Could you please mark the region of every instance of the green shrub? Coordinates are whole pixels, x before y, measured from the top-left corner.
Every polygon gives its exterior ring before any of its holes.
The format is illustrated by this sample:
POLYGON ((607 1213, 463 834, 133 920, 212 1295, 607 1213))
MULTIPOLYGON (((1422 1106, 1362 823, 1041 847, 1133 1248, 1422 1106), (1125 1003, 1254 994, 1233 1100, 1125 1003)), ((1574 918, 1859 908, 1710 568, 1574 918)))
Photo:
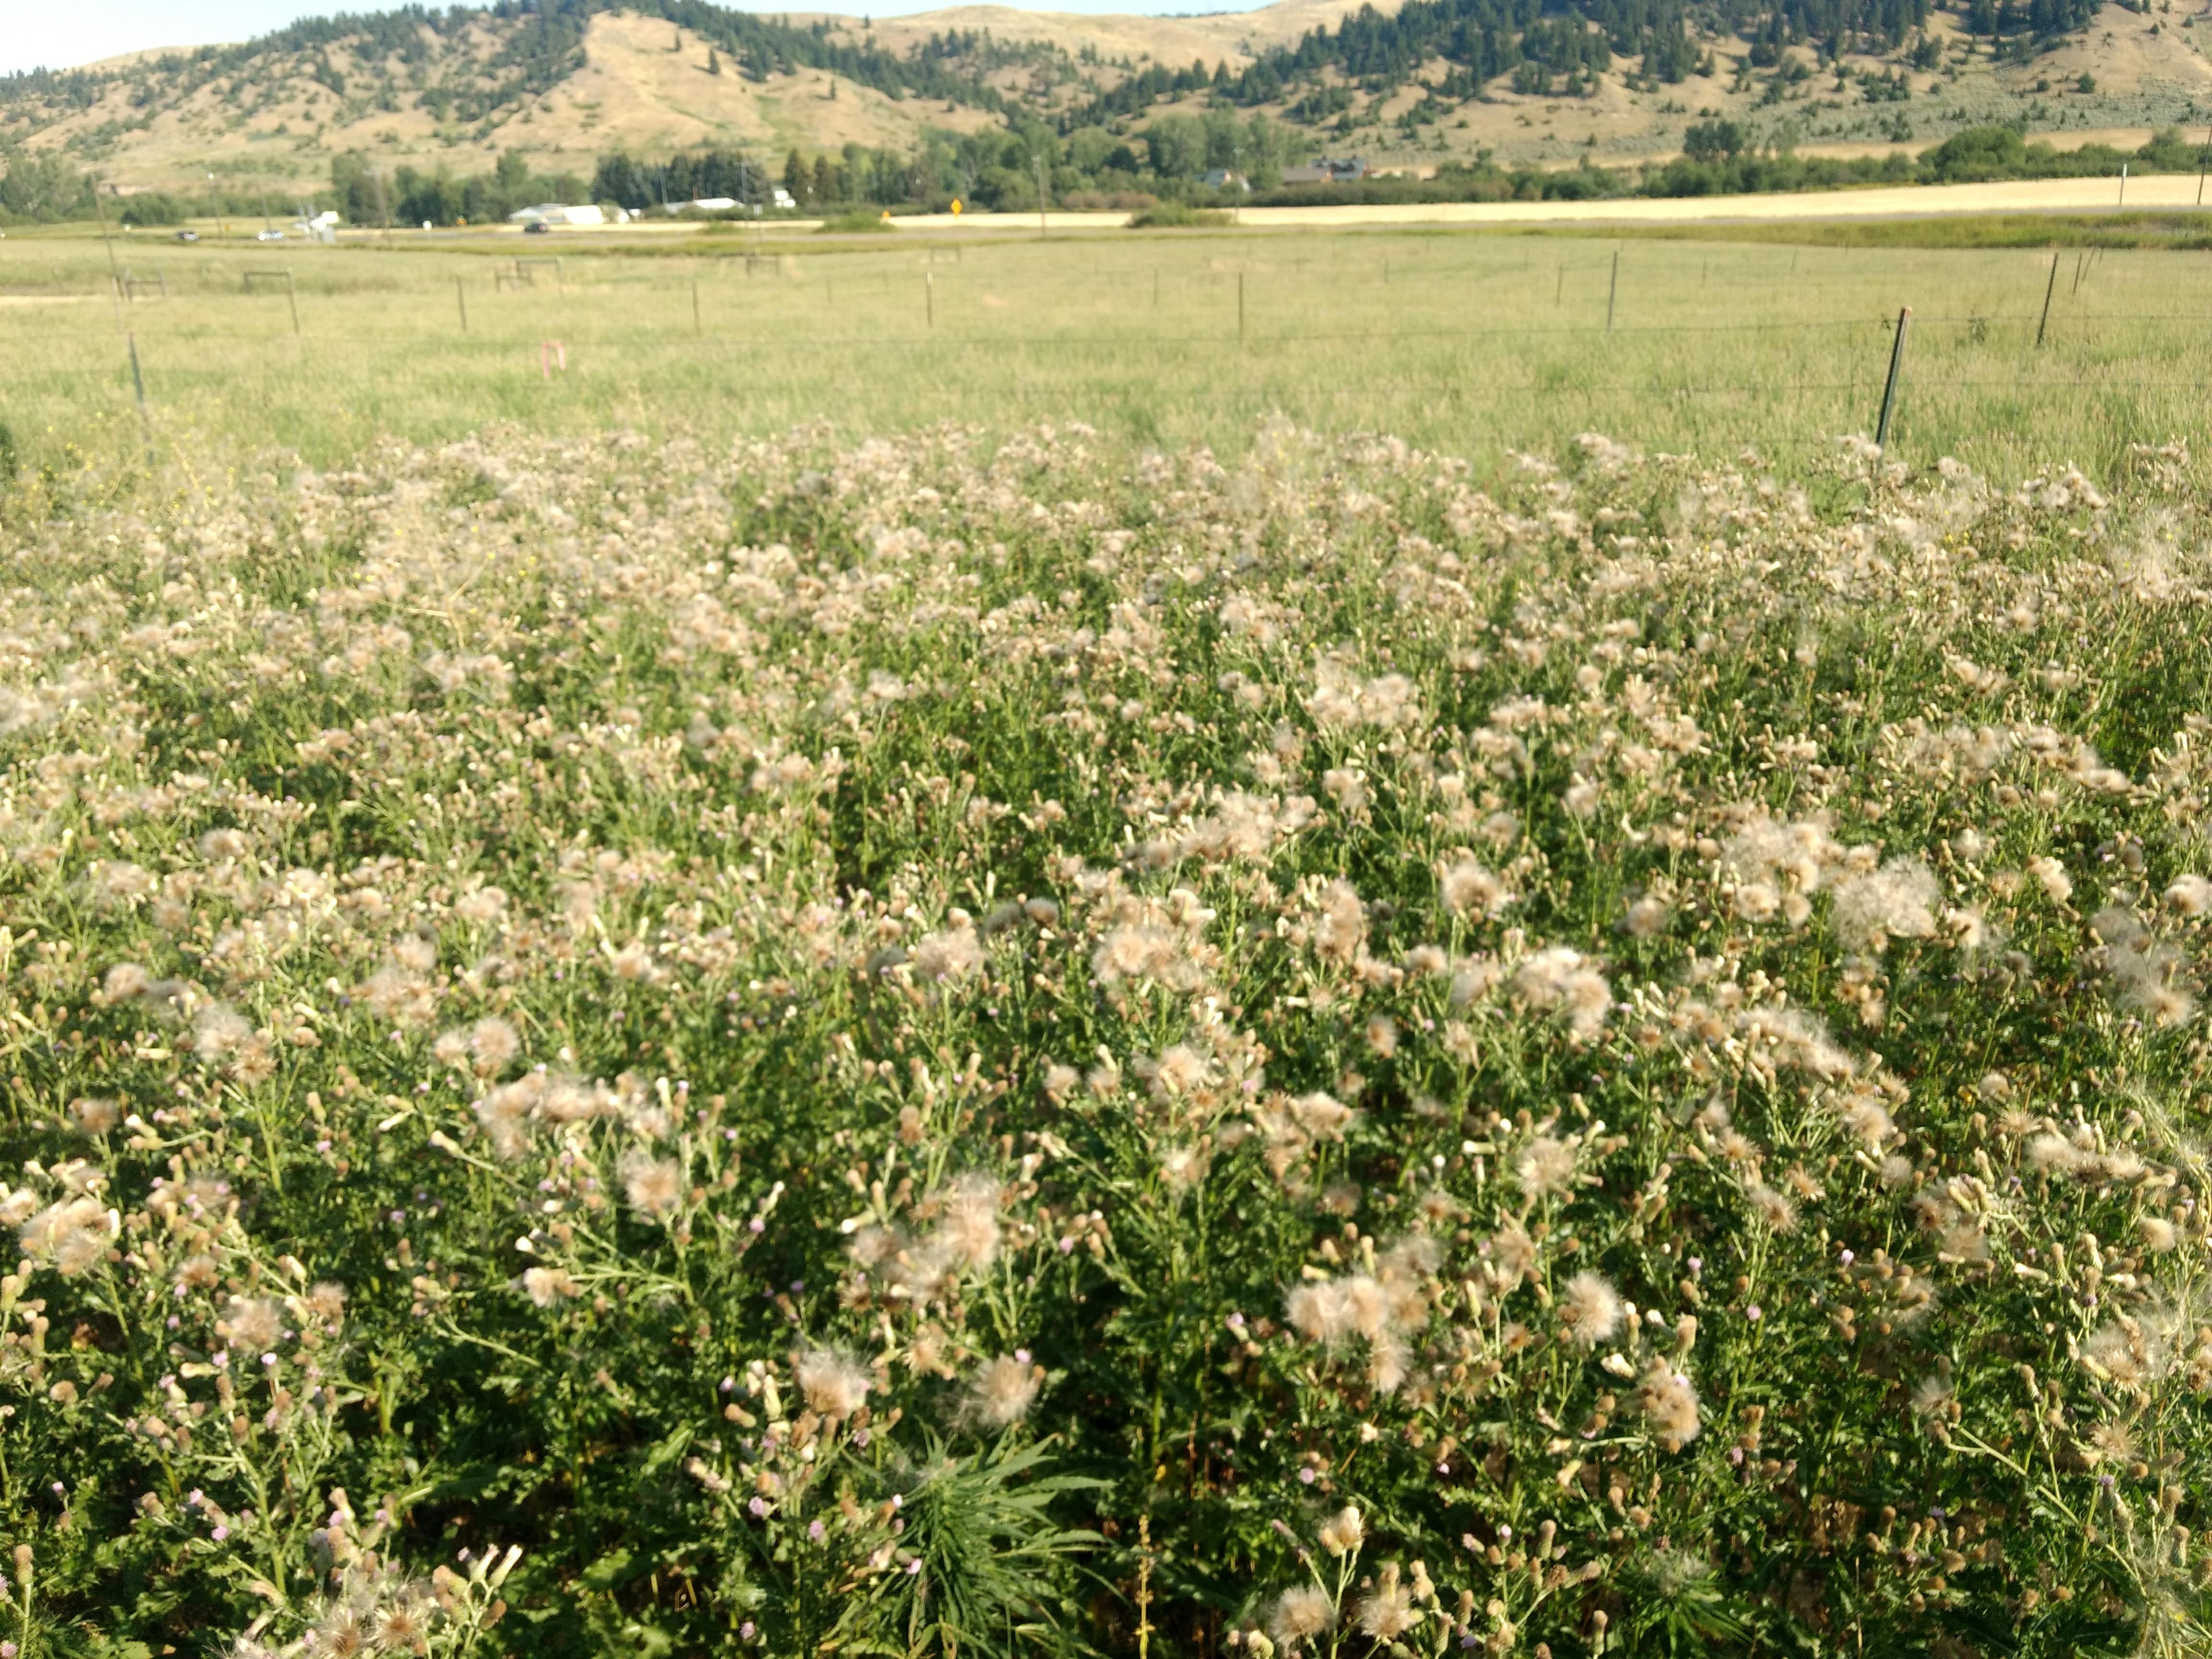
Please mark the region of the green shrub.
POLYGON ((826 217, 819 227, 820 233, 836 234, 890 233, 894 229, 891 222, 880 212, 862 210, 846 212, 826 217))
POLYGON ((118 221, 126 225, 153 227, 173 226, 183 223, 186 216, 186 209, 176 198, 163 193, 148 191, 123 198, 118 208, 118 221))
POLYGON ((1165 200, 1139 210, 1132 216, 1128 222, 1131 228, 1177 228, 1225 227, 1233 222, 1231 213, 1226 210, 1199 209, 1180 201, 1165 200))

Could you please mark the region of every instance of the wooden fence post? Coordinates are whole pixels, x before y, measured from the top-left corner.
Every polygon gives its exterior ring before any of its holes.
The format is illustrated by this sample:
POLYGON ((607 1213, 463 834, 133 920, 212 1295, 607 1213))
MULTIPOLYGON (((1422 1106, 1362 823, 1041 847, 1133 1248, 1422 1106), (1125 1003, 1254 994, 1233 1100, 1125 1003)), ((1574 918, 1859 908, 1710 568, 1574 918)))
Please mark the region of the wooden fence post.
POLYGON ((137 402, 145 442, 147 462, 150 471, 156 464, 152 428, 140 362, 135 343, 135 331, 126 331, 126 341, 137 402))

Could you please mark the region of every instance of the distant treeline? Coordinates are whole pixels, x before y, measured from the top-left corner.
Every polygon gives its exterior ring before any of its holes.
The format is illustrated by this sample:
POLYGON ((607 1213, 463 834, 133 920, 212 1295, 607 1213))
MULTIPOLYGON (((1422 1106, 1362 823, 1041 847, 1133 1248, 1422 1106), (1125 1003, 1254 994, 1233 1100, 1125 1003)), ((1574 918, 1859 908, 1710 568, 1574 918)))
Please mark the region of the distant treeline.
POLYGON ((912 149, 872 149, 854 143, 825 153, 789 149, 779 162, 732 151, 706 151, 655 159, 615 155, 602 157, 593 178, 594 199, 635 210, 714 196, 758 201, 780 185, 800 208, 945 206, 955 198, 984 210, 1034 210, 1040 170, 1050 201, 1066 207, 1113 199, 1176 198, 1200 190, 1208 173, 1235 173, 1260 184, 1275 184, 1284 164, 1304 155, 1296 132, 1265 115, 1216 107, 1202 115, 1169 112, 1128 137, 1094 125, 1064 133, 1040 122, 976 133, 931 131, 912 149))
POLYGON ((2140 149, 2128 151, 2098 143, 2063 151, 2046 143, 2030 143, 2013 126, 1970 128, 1919 154, 1843 160, 1753 149, 1736 124, 1718 120, 1691 127, 1684 156, 1665 163, 1613 169, 1588 164, 1559 172, 1485 163, 1445 167, 1433 179, 1371 179, 1331 185, 1304 185, 1257 191, 1248 199, 1254 206, 1604 199, 1640 197, 1671 198, 1838 190, 1861 186, 2117 176, 2124 166, 2136 173, 2194 172, 2204 162, 2206 146, 2187 140, 2179 128, 2162 131, 2140 149))
POLYGON ((833 152, 787 151, 780 161, 732 149, 695 152, 654 159, 617 154, 601 157, 592 181, 592 200, 639 210, 709 197, 760 203, 780 185, 801 209, 944 207, 955 198, 985 210, 1034 210, 1040 167, 1050 200, 1066 207, 1111 198, 1179 197, 1198 188, 1208 173, 1219 170, 1272 185, 1293 154, 1296 134, 1267 116, 1217 108, 1200 116, 1173 112, 1157 118, 1140 134, 1125 137, 1100 126, 1062 133, 1038 122, 975 134, 931 131, 913 149, 875 149, 851 143, 833 152))
POLYGON ((94 210, 90 176, 65 163, 59 155, 17 153, 0 173, 0 222, 45 222, 91 217, 94 210))
POLYGON ((387 179, 374 171, 362 157, 349 154, 333 157, 331 204, 347 223, 365 226, 497 222, 520 208, 551 202, 576 203, 590 200, 584 180, 578 174, 536 174, 521 152, 509 151, 501 156, 492 173, 456 179, 447 175, 425 173, 403 163, 387 179))
MULTIPOLYGON (((1485 161, 1447 165, 1431 179, 1372 178, 1338 184, 1285 186, 1279 181, 1292 135, 1266 118, 1215 109, 1203 118, 1170 114, 1126 140, 1101 127, 1061 136, 1037 125, 1017 133, 931 134, 910 151, 848 144, 836 153, 787 152, 782 161, 736 150, 693 152, 652 161, 617 154, 600 157, 592 176, 536 173, 520 151, 503 155, 492 173, 457 179, 402 166, 384 175, 354 154, 334 157, 330 187, 302 197, 232 190, 205 195, 134 194, 111 199, 108 210, 120 222, 155 226, 200 216, 333 208, 352 226, 497 222, 519 208, 543 202, 592 203, 639 210, 716 197, 763 205, 780 185, 801 210, 942 209, 956 198, 982 210, 1034 211, 1040 162, 1050 204, 1064 209, 1145 205, 1162 200, 1204 206, 1235 200, 1267 206, 1670 198, 1824 191, 1883 185, 1939 184, 2197 171, 2208 149, 2170 128, 2132 151, 2097 143, 2062 150, 2006 125, 1970 128, 1917 155, 1839 160, 1757 148, 1737 123, 1713 120, 1690 127, 1683 156, 1663 163, 1553 171, 1485 161), (1224 172, 1249 179, 1252 192, 1207 182, 1224 172)), ((0 223, 90 218, 94 208, 91 179, 55 156, 17 155, 0 173, 0 223)))

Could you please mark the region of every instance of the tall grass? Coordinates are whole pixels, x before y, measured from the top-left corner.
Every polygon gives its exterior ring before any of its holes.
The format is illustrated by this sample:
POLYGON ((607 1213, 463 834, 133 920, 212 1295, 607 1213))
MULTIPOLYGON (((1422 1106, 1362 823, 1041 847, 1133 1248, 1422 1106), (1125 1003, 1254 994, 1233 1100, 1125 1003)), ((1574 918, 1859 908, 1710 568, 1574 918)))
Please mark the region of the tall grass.
POLYGON ((436 440, 505 420, 553 432, 688 430, 714 438, 823 420, 849 434, 955 421, 1000 433, 1076 415, 1136 442, 1236 444, 1272 413, 1326 430, 1386 429, 1494 463, 1507 449, 1614 428, 1668 449, 1802 453, 1874 421, 1896 311, 1916 309, 1895 447, 1923 461, 1950 453, 2002 475, 2062 457, 2102 474, 2134 443, 2192 431, 2212 370, 2212 271, 2185 254, 2121 251, 2064 253, 2047 340, 2033 343, 2052 255, 2038 248, 1847 248, 1686 240, 1622 241, 1613 331, 1605 332, 1614 246, 1584 236, 1407 232, 1001 240, 931 247, 911 240, 724 256, 565 257, 562 285, 495 286, 506 261, 479 252, 132 245, 119 257, 138 276, 165 273, 171 298, 112 307, 98 242, 55 238, 0 245, 0 388, 26 459, 47 461, 98 412, 136 420, 121 329, 136 331, 158 437, 189 460, 274 441, 331 462, 383 434, 436 440), (241 292, 244 270, 290 269, 300 283, 301 335, 280 289, 241 292), (540 366, 544 341, 561 341, 569 366, 549 380, 540 366))

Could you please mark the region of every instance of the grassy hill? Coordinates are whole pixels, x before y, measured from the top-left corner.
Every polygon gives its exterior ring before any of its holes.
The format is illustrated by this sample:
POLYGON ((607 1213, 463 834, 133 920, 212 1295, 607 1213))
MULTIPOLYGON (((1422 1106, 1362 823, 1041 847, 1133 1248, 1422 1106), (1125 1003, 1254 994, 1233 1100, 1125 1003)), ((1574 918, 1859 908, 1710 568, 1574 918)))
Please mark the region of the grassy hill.
POLYGON ((599 155, 750 149, 775 164, 790 151, 909 150, 928 132, 969 134, 1033 123, 1130 137, 1168 112, 1267 116, 1285 158, 1325 149, 1417 172, 1487 151, 1506 164, 1614 161, 1674 153, 1690 125, 1725 117, 1765 143, 1842 155, 1929 144, 1966 125, 2008 120, 2067 142, 2193 122, 2212 106, 2212 76, 2192 18, 2159 1, 2045 0, 1932 11, 1920 0, 1741 0, 1688 7, 1668 0, 1425 0, 1355 10, 1346 0, 1286 0, 1253 12, 1179 18, 1090 17, 970 5, 882 22, 828 15, 768 18, 687 0, 618 9, 586 0, 522 7, 507 0, 488 9, 404 10, 304 21, 252 42, 167 50, 0 80, 0 161, 46 158, 132 190, 271 191, 282 201, 329 184, 335 157, 469 177, 520 151, 540 175, 587 177, 599 155))

